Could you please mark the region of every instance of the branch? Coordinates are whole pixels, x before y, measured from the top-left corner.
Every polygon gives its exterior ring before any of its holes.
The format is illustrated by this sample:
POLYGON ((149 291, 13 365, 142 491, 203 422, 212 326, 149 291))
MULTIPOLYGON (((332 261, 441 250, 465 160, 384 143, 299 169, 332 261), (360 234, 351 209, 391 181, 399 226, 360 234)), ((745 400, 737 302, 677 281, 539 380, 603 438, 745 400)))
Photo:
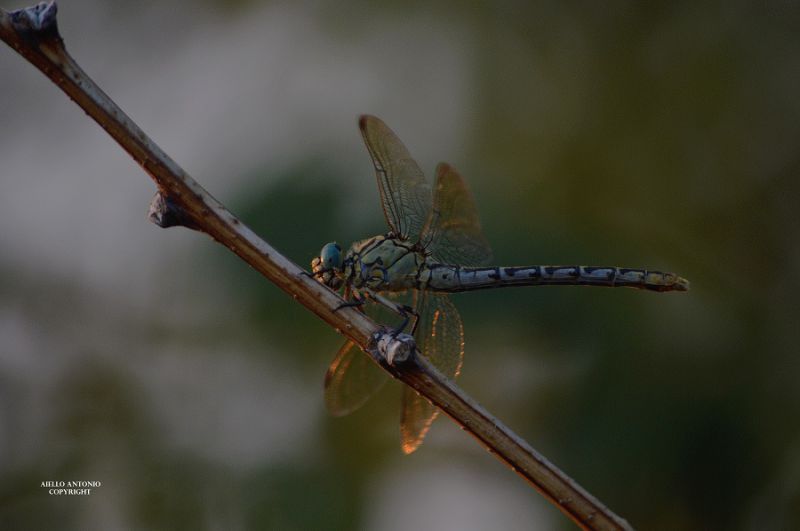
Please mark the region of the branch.
POLYGON ((66 51, 57 27, 55 1, 11 12, 0 9, 0 38, 45 74, 103 128, 138 162, 154 181, 158 189, 150 208, 149 219, 161 227, 180 226, 204 232, 226 247, 335 329, 359 345, 378 365, 432 402, 481 442, 487 449, 524 478, 582 528, 594 530, 631 530, 629 524, 611 511, 470 398, 451 381, 442 375, 417 351, 409 335, 394 336, 353 308, 340 308, 345 301, 262 240, 196 182, 149 138, 82 70, 66 51))

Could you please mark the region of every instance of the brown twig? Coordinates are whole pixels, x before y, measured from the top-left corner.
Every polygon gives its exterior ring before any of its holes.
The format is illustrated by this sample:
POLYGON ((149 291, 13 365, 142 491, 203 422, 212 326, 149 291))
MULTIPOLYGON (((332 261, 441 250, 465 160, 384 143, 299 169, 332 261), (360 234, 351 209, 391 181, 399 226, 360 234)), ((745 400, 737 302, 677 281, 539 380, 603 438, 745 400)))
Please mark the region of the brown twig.
POLYGON ((607 508, 476 403, 416 352, 408 337, 402 335, 397 338, 387 335, 384 329, 353 308, 340 308, 343 300, 262 240, 208 193, 150 139, 83 71, 65 50, 56 22, 57 3, 51 2, 12 12, 0 11, 0 38, 45 74, 102 127, 138 162, 156 183, 158 191, 150 207, 150 219, 161 227, 182 226, 204 232, 228 248, 311 311, 362 348, 376 363, 439 407, 584 529, 599 530, 631 530, 630 525, 607 508), (393 364, 387 362, 386 347, 395 349, 393 364), (396 355, 405 348, 410 355, 396 355))

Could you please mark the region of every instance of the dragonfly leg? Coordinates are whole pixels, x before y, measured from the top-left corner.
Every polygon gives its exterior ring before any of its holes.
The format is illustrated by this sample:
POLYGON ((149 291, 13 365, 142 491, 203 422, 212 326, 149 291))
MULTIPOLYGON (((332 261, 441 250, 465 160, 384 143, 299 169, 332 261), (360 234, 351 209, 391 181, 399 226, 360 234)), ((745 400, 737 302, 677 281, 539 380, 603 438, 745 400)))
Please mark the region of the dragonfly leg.
POLYGON ((412 315, 414 319, 410 334, 413 336, 415 336, 417 328, 419 324, 420 316, 418 312, 413 307, 409 306, 405 306, 406 311, 412 315))
POLYGON ((348 286, 345 290, 343 297, 346 301, 337 306, 334 310, 334 313, 344 308, 355 307, 362 311, 362 308, 366 301, 366 298, 362 297, 356 289, 352 289, 348 286), (352 298, 352 300, 348 300, 352 298))
POLYGON ((412 329, 412 335, 416 329, 419 318, 418 314, 414 308, 408 305, 397 303, 372 290, 365 290, 366 295, 378 303, 393 311, 402 317, 403 321, 399 326, 394 329, 393 334, 395 336, 403 332, 406 328, 410 320, 410 316, 414 316, 414 323, 412 329))
POLYGON ((338 311, 344 308, 355 307, 359 308, 363 306, 366 300, 362 299, 355 299, 353 300, 342 303, 335 308, 334 312, 338 311))
POLYGON ((414 336, 419 322, 419 314, 413 307, 406 305, 395 304, 395 309, 403 318, 403 323, 394 330, 393 334, 396 336, 404 331, 413 316, 413 324, 411 328, 410 335, 414 336))

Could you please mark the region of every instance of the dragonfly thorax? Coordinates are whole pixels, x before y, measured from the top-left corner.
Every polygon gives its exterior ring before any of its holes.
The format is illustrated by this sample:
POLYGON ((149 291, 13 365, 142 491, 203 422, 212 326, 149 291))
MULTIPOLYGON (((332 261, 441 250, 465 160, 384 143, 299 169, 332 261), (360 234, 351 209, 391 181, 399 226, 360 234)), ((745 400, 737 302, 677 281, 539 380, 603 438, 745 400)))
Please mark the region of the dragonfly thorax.
POLYGON ((356 288, 366 287, 376 291, 400 291, 415 287, 421 267, 425 264, 426 258, 424 254, 420 253, 411 242, 390 236, 377 236, 369 239, 354 243, 348 251, 343 262, 343 269, 344 281, 356 288))

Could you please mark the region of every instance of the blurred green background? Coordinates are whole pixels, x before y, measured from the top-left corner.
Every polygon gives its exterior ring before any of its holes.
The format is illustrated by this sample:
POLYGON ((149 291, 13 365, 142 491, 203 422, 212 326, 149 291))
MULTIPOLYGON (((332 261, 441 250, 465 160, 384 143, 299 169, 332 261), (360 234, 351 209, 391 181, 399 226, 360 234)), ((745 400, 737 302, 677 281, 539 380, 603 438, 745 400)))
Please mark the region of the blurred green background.
MULTIPOLYGON (((370 163, 357 131, 358 114, 376 113, 394 129, 429 175, 442 159, 458 166, 472 188, 499 264, 572 263, 642 267, 678 272, 693 282, 688 294, 552 287, 455 295, 466 328, 466 354, 461 387, 637 529, 800 529, 800 275, 800 9, 795 2, 661 3, 390 2, 136 1, 63 1, 58 21, 68 49, 105 90, 181 165, 271 244, 303 267, 330 240, 348 243, 386 230, 370 163)), ((326 416, 321 379, 342 338, 220 246, 186 229, 159 230, 144 219, 153 184, 106 135, 32 67, 5 46, 0 54, 0 359, 0 529, 572 529, 574 525, 448 420, 438 420, 420 451, 406 458, 399 450, 399 386, 393 383, 360 412, 340 420, 326 416), (41 481, 102 481, 89 497, 49 497, 41 481)), ((6 1, 7 10, 27 3, 6 1)))

